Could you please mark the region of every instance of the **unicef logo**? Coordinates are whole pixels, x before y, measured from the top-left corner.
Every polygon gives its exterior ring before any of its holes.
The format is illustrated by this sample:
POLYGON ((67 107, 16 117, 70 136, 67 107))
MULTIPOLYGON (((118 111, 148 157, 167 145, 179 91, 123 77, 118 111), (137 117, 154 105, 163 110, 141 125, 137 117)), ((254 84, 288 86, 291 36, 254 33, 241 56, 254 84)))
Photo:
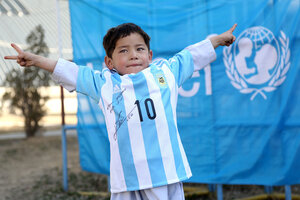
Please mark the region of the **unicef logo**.
POLYGON ((242 93, 247 94, 252 94, 250 99, 252 100, 259 94, 265 99, 267 99, 266 92, 272 92, 286 80, 286 73, 288 72, 290 65, 290 59, 289 40, 282 31, 280 32, 279 43, 271 31, 263 27, 258 27, 252 27, 241 33, 233 45, 223 50, 224 62, 226 69, 226 73, 230 80, 232 85, 242 93))

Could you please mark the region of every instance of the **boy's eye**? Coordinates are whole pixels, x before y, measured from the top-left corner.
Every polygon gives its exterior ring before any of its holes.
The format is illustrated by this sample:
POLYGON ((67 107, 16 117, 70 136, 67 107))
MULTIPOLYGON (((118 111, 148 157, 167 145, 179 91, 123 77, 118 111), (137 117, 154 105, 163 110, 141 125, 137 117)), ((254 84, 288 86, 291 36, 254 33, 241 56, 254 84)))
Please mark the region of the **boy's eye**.
POLYGON ((127 49, 123 49, 118 52, 120 53, 126 53, 127 51, 127 49))
POLYGON ((136 51, 142 51, 146 49, 142 47, 140 47, 136 49, 138 50, 136 51))

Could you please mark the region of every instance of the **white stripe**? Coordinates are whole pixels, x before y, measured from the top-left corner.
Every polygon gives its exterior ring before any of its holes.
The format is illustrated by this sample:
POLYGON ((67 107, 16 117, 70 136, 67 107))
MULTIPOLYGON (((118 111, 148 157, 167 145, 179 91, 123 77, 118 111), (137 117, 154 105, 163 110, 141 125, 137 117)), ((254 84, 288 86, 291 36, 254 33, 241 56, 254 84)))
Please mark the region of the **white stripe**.
POLYGON ((105 105, 103 105, 103 101, 102 96, 100 96, 98 104, 103 113, 106 111, 104 111, 105 105))
POLYGON ((131 146, 132 153, 135 167, 139 183, 139 188, 152 187, 152 183, 151 178, 149 167, 147 162, 147 158, 144 143, 142 128, 140 122, 138 110, 135 104, 136 98, 132 81, 128 76, 124 77, 125 76, 121 77, 122 82, 121 87, 121 92, 126 88, 125 92, 123 94, 124 102, 127 102, 124 104, 127 118, 127 123, 131 146))
POLYGON ((174 120, 176 126, 177 136, 178 141, 181 154, 183 162, 187 176, 191 176, 191 172, 185 152, 180 138, 177 126, 177 120, 176 113, 178 94, 178 86, 176 83, 175 78, 173 74, 169 68, 165 65, 163 65, 162 69, 165 75, 168 85, 173 87, 170 88, 171 92, 171 103, 174 120))
POLYGON ((148 86, 150 97, 155 103, 155 109, 160 112, 157 112, 157 117, 155 118, 155 122, 158 135, 158 140, 162 156, 162 159, 166 176, 168 182, 170 181, 174 182, 174 180, 178 180, 178 179, 175 162, 172 149, 169 132, 168 123, 165 114, 164 106, 162 100, 160 89, 157 85, 155 80, 151 72, 149 67, 148 69, 143 71, 144 74, 147 79, 148 86))
POLYGON ((122 163, 120 157, 118 143, 114 138, 115 127, 113 126, 115 123, 115 115, 114 111, 110 112, 111 109, 107 109, 108 105, 112 103, 113 85, 111 79, 111 73, 107 71, 104 74, 106 81, 104 85, 102 86, 101 91, 101 98, 102 96, 104 102, 104 106, 103 111, 105 115, 105 119, 109 138, 110 144, 111 159, 110 162, 110 168, 111 174, 110 172, 111 190, 114 191, 122 191, 127 190, 126 184, 124 176, 122 163))

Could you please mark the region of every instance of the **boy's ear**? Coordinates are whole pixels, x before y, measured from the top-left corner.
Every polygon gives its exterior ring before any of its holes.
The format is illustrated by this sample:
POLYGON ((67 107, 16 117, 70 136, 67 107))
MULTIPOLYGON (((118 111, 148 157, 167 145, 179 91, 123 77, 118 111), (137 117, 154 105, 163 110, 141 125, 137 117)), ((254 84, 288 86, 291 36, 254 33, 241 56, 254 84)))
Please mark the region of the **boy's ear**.
POLYGON ((149 60, 152 61, 153 53, 153 51, 151 50, 149 50, 149 60))
POLYGON ((113 69, 112 59, 107 56, 106 55, 104 60, 107 67, 111 70, 113 69))

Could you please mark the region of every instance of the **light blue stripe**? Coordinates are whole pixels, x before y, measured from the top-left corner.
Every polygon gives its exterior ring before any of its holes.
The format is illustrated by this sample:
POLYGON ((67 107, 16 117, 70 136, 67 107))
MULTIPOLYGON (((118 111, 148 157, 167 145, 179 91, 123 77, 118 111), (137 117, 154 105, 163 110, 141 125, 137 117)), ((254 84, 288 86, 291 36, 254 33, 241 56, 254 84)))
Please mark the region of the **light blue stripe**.
POLYGON ((194 70, 194 65, 191 53, 187 50, 185 49, 175 55, 172 59, 173 59, 177 62, 171 62, 170 67, 169 67, 173 73, 176 78, 175 79, 179 87, 188 79, 191 78, 192 75, 194 70))
POLYGON ((80 66, 79 68, 77 81, 76 86, 76 91, 83 94, 88 96, 98 103, 101 95, 101 89, 104 83, 103 74, 96 74, 95 71, 94 71, 88 67, 80 66))
MULTIPOLYGON (((117 126, 117 140, 119 148, 119 152, 122 165, 123 169, 124 176, 127 188, 130 188, 139 186, 138 178, 137 175, 134 163, 129 134, 127 122, 126 117, 126 112, 124 104, 124 100, 121 92, 118 92, 113 94, 113 98, 112 100, 114 108, 116 122, 120 122, 116 124, 117 126)), ((116 84, 120 89, 121 87, 121 80, 119 76, 120 75, 116 75, 112 77, 113 84, 113 88, 114 88, 116 84)), ((111 142, 115 142, 113 138, 111 142)))
MULTIPOLYGON (((160 146, 158 140, 157 132, 155 124, 155 119, 149 119, 147 113, 145 104, 145 100, 150 97, 146 79, 143 73, 139 73, 138 76, 129 76, 132 80, 137 100, 141 101, 140 102, 140 106, 143 119, 143 122, 141 122, 141 127, 142 129, 145 148, 151 179, 153 185, 163 183, 167 183, 166 175, 164 169, 163 161, 162 160, 160 146)), ((152 107, 151 109, 149 105, 150 115, 153 116, 152 107)), ((159 111, 156 110, 157 115, 159 111)), ((154 109, 155 107, 155 101, 154 103, 154 109)))
MULTIPOLYGON (((179 179, 183 178, 187 176, 186 173, 185 169, 184 164, 180 150, 177 135, 176 125, 174 121, 173 112, 170 97, 171 99, 171 91, 169 87, 169 83, 167 83, 167 87, 165 86, 161 87, 159 83, 158 85, 160 88, 160 90, 165 111, 165 113, 168 125, 170 138, 176 169, 176 171, 179 179)), ((164 74, 162 70, 158 70, 157 68, 151 68, 151 72, 155 78, 153 79, 157 79, 156 74, 164 74)), ((165 74, 164 76, 165 82, 166 80, 167 82, 165 74)))
POLYGON ((102 95, 102 88, 106 83, 107 85, 107 80, 106 80, 104 72, 105 74, 107 70, 103 69, 105 70, 102 70, 103 84, 100 90, 100 94, 101 94, 99 102, 99 105, 100 103, 103 110, 102 112, 104 113, 105 111, 105 106, 102 95))

